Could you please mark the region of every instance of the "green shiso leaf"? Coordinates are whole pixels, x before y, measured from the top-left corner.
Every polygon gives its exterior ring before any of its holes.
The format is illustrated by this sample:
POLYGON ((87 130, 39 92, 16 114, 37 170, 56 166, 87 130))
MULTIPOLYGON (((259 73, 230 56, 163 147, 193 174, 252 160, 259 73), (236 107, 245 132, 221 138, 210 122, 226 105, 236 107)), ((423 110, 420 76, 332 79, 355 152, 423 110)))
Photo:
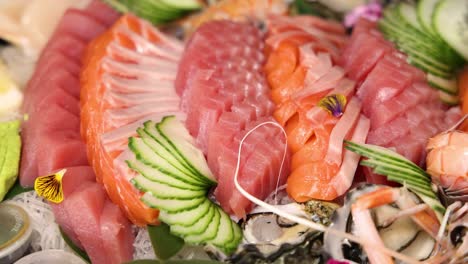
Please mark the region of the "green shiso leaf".
POLYGON ((168 259, 177 254, 184 245, 184 241, 180 238, 170 233, 170 227, 166 224, 162 223, 157 226, 149 225, 147 227, 152 245, 155 253, 158 258, 164 260, 168 259))
POLYGON ((73 243, 71 239, 67 236, 61 227, 59 227, 60 232, 64 240, 69 247, 80 257, 85 261, 88 263, 91 263, 91 261, 89 257, 86 252, 81 249, 73 243))
POLYGON ((413 192, 420 197, 420 199, 434 210, 440 222, 441 221, 445 212, 445 208, 441 203, 432 188, 430 175, 418 166, 401 155, 388 149, 378 146, 367 144, 359 144, 349 141, 345 141, 345 148, 369 159, 361 161, 361 165, 372 168, 373 172, 384 175, 390 180, 404 185, 413 192))
POLYGON ((11 199, 17 195, 18 195, 25 192, 33 191, 34 189, 29 187, 27 188, 22 187, 19 182, 19 180, 18 178, 13 186, 5 196, 5 200, 7 200, 11 199))

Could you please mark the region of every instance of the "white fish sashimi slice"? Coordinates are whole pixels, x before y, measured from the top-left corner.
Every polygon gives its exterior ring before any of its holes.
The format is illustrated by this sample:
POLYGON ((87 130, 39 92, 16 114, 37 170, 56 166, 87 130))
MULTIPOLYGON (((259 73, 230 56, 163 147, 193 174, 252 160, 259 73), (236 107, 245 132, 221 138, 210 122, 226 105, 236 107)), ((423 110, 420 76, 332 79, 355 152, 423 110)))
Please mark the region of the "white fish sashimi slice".
POLYGON ((162 112, 149 115, 145 116, 138 120, 134 122, 105 133, 101 135, 101 143, 104 148, 107 152, 118 150, 124 150, 127 146, 128 142, 128 138, 135 135, 137 128, 142 126, 146 121, 151 120, 155 122, 161 121, 163 117, 168 116, 175 115, 180 121, 185 121, 186 115, 179 111, 174 111, 170 112, 162 112))
POLYGON ((106 73, 102 75, 101 83, 108 89, 118 92, 127 93, 143 93, 147 92, 150 93, 155 91, 155 90, 168 92, 172 92, 175 90, 173 81, 163 80, 156 82, 153 80, 148 80, 148 78, 132 79, 116 76, 112 74, 106 73))
POLYGON ((156 113, 167 112, 179 111, 179 107, 177 103, 172 102, 168 101, 163 101, 156 104, 152 103, 146 104, 142 104, 127 108, 113 109, 108 110, 105 114, 105 119, 108 125, 110 125, 113 127, 119 127, 131 123, 144 117, 145 116, 156 113))
POLYGON ((104 96, 104 100, 112 106, 115 107, 128 107, 137 105, 141 104, 152 103, 158 103, 164 101, 174 102, 174 104, 179 105, 180 99, 174 90, 169 93, 163 90, 155 90, 155 92, 135 93, 121 93, 111 90, 106 90, 104 96))
POLYGON ((162 68, 156 69, 149 67, 141 65, 134 64, 130 64, 131 66, 130 68, 128 63, 118 62, 107 57, 102 60, 102 68, 106 71, 113 74, 120 75, 125 74, 126 77, 139 79, 144 78, 152 80, 153 83, 163 80, 175 81, 175 71, 171 69, 162 68))
POLYGON ((141 54, 132 50, 122 46, 115 42, 111 42, 107 48, 107 54, 111 57, 115 59, 122 59, 127 60, 139 65, 143 65, 147 67, 152 67, 157 69, 161 68, 173 70, 175 74, 177 71, 177 63, 173 61, 162 58, 147 56, 141 54))

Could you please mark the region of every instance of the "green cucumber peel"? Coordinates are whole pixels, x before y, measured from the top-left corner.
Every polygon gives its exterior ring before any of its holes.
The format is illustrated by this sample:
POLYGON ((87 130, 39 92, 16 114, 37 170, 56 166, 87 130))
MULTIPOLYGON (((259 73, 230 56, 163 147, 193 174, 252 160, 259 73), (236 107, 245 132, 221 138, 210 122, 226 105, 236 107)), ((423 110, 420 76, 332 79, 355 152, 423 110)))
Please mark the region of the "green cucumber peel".
POLYGON ((378 146, 367 144, 360 144, 345 140, 345 148, 369 159, 360 162, 361 165, 369 167, 376 173, 384 175, 390 180, 402 184, 417 195, 421 200, 432 208, 441 222, 446 209, 439 200, 431 185, 430 175, 418 166, 401 155, 388 149, 378 146))

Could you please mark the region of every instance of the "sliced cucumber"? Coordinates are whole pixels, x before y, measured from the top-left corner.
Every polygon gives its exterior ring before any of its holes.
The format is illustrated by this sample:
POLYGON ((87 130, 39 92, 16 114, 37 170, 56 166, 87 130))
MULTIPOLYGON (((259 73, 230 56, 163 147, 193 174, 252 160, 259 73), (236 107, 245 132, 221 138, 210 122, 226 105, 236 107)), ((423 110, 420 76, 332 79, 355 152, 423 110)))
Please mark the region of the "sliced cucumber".
POLYGON ((468 12, 468 1, 464 0, 442 0, 437 5, 434 10, 432 23, 435 29, 442 39, 443 39, 466 60, 468 60, 468 18, 467 20, 468 12))
POLYGON ((234 237, 232 241, 228 243, 225 244, 224 248, 225 252, 232 252, 236 250, 243 237, 243 233, 240 227, 235 222, 231 221, 232 229, 233 229, 234 237))
POLYGON ((172 213, 167 212, 163 210, 160 211, 159 216, 160 220, 170 225, 192 226, 194 224, 205 215, 207 214, 212 204, 212 203, 209 199, 205 199, 199 206, 189 210, 172 213))
POLYGON ((181 237, 184 237, 188 235, 198 235, 203 233, 207 228, 210 223, 214 218, 217 210, 214 204, 211 204, 210 211, 206 214, 194 224, 190 226, 172 225, 170 229, 172 233, 181 237))
POLYGON ((211 182, 216 183, 216 180, 208 166, 205 158, 203 154, 199 149, 194 146, 193 139, 188 133, 187 129, 183 125, 180 121, 178 121, 174 116, 170 116, 164 118, 156 127, 160 133, 176 151, 178 153, 185 159, 185 157, 190 157, 190 160, 186 160, 192 167, 196 169, 199 174, 204 177, 207 181, 211 182))
POLYGON ((418 19, 421 24, 426 32, 428 32, 433 35, 437 35, 436 31, 434 29, 432 23, 432 17, 434 9, 437 4, 440 0, 419 0, 417 4, 417 13, 418 19))
POLYGON ((196 182, 197 178, 191 178, 191 175, 186 175, 182 173, 176 169, 166 160, 154 152, 144 141, 144 139, 138 138, 130 138, 128 143, 129 147, 135 154, 137 159, 155 169, 159 170, 160 172, 179 179, 181 180, 186 179, 192 179, 196 184, 204 186, 202 181, 196 182))
POLYGON ((454 78, 450 79, 446 79, 435 76, 429 73, 428 75, 427 73, 427 80, 431 86, 432 86, 446 93, 453 95, 457 95, 458 93, 458 87, 457 80, 454 78))
POLYGON ((407 3, 401 2, 400 2, 398 6, 398 10, 401 17, 409 24, 420 31, 424 30, 418 19, 415 6, 412 5, 407 3))
MULTIPOLYGON (((137 131, 144 143, 154 152, 158 159, 155 158, 154 155, 144 155, 143 152, 140 158, 145 164, 151 164, 156 166, 162 169, 162 170, 170 172, 173 176, 171 177, 176 177, 181 180, 203 188, 208 185, 204 183, 195 175, 186 169, 168 151, 143 129, 139 128, 137 131)), ((148 150, 145 147, 142 151, 148 150)), ((134 146, 138 148, 138 145, 134 146)))
POLYGON ((154 196, 158 198, 167 199, 176 199, 185 200, 206 195, 207 191, 205 190, 196 190, 198 191, 192 190, 182 189, 174 187, 164 184, 153 181, 150 180, 141 175, 138 175, 131 180, 135 187, 145 192, 150 192, 154 196))
POLYGON ((234 231, 232 226, 232 222, 229 216, 217 206, 216 207, 220 214, 220 221, 219 230, 217 234, 210 242, 212 244, 219 247, 224 247, 231 242, 234 238, 234 231))
POLYGON ((439 97, 441 100, 443 102, 448 105, 454 106, 459 104, 460 100, 459 96, 446 93, 442 91, 439 91, 439 97))
POLYGON ((157 182, 173 187, 190 190, 204 190, 205 188, 190 183, 184 180, 183 177, 176 177, 165 174, 156 169, 145 164, 135 158, 136 159, 130 160, 132 159, 126 161, 129 167, 142 175, 146 178, 152 181, 157 182))
POLYGON ((221 217, 221 213, 217 210, 215 208, 214 213, 214 215, 211 221, 202 234, 195 235, 195 234, 184 237, 184 240, 189 243, 191 243, 197 245, 204 243, 214 238, 218 234, 219 230, 219 226, 221 217))
POLYGON ((194 0, 159 0, 160 2, 177 10, 196 10, 201 8, 202 6, 200 3, 200 1, 194 0))
POLYGON ((374 172, 385 175, 390 180, 403 184, 416 194, 427 204, 432 208, 440 221, 442 220, 445 209, 432 189, 429 175, 415 164, 399 154, 379 146, 364 144, 358 144, 350 141, 346 141, 345 148, 368 158, 368 160, 361 161, 361 165, 372 167, 374 172), (420 171, 420 175, 409 177, 407 177, 406 170, 398 171, 398 164, 400 164, 407 169, 412 168, 411 170, 416 172, 420 171))
POLYGON ((190 174, 198 178, 199 174, 196 169, 191 166, 187 159, 180 155, 174 147, 170 143, 166 138, 162 136, 156 128, 156 123, 152 122, 153 121, 149 121, 144 123, 144 130, 159 143, 164 150, 159 150, 162 152, 170 153, 171 163, 176 163, 180 164, 182 168, 179 169, 186 172, 186 174, 190 174))
POLYGON ((144 128, 137 129, 138 138, 133 137, 129 139, 129 148, 135 155, 126 161, 130 168, 140 173, 130 181, 140 190, 145 192, 141 199, 149 207, 159 209, 159 217, 161 221, 169 225, 171 233, 182 237, 186 242, 194 244, 210 244, 227 253, 234 251, 242 239, 242 231, 219 206, 215 204, 206 197, 209 190, 214 183, 214 178, 207 165, 202 152, 195 147, 193 139, 181 122, 172 117, 165 117, 160 123, 144 122, 144 128))
POLYGON ((157 209, 164 210, 170 213, 174 213, 186 210, 189 210, 199 206, 206 199, 205 195, 199 197, 195 197, 188 200, 187 199, 183 200, 177 199, 164 199, 158 198, 151 194, 152 193, 146 192, 140 199, 148 206, 157 209))
POLYGON ((211 221, 204 232, 202 234, 194 235, 189 235, 185 237, 184 238, 185 241, 192 244, 201 244, 211 240, 215 238, 219 232, 223 232, 225 230, 220 230, 219 228, 220 226, 221 214, 220 210, 215 210, 215 214, 211 221))

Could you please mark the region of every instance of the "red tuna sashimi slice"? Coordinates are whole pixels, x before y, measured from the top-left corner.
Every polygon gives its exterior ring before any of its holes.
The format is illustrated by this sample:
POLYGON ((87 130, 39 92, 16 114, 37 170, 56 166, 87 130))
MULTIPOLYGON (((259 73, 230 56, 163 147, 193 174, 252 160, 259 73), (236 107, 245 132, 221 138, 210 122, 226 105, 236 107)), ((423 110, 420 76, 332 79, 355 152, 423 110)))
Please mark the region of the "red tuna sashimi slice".
POLYGON ((91 167, 87 166, 79 166, 77 167, 68 167, 62 181, 62 185, 64 196, 64 201, 61 203, 49 203, 54 213, 55 220, 60 226, 65 233, 71 238, 73 242, 81 248, 83 248, 76 234, 73 230, 72 225, 67 212, 64 205, 68 202, 67 198, 76 190, 82 185, 89 183, 95 182, 95 175, 91 167))
POLYGON ((94 182, 86 184, 81 188, 72 193, 67 199, 65 206, 72 227, 87 253, 93 263, 101 264, 109 263, 104 246, 105 241, 102 240, 101 231, 100 219, 103 211, 105 199, 105 193, 100 184, 94 182))
POLYGON ((34 75, 28 84, 28 90, 25 95, 23 106, 23 111, 27 114, 29 108, 34 105, 35 99, 37 97, 41 97, 48 92, 48 84, 57 84, 58 88, 62 89, 68 94, 79 100, 79 92, 80 90, 77 77, 73 75, 67 71, 63 69, 56 69, 53 71, 51 70, 41 78, 41 77, 36 78, 34 75))
POLYGON ((57 26, 51 38, 53 41, 56 37, 58 38, 63 34, 71 34, 87 42, 91 40, 98 35, 102 33, 107 29, 105 25, 99 21, 94 18, 89 16, 85 11, 74 9, 68 9, 62 17, 57 26))
MULTIPOLYGON (((262 33, 252 25, 225 21, 217 21, 204 24, 192 37, 180 62, 176 83, 177 93, 183 93, 182 100, 183 109, 187 111, 186 125, 192 135, 196 137, 197 144, 207 155, 210 168, 214 171, 218 178, 218 186, 215 194, 221 205, 225 210, 242 218, 251 208, 251 203, 239 194, 235 188, 233 181, 239 142, 232 140, 244 134, 260 120, 270 120, 274 107, 269 96, 269 89, 260 67, 254 66, 263 64, 262 45, 262 33), (245 116, 240 115, 238 105, 251 112, 245 116), (245 108, 247 104, 251 109, 245 108)), ((271 141, 257 154, 247 154, 239 179, 245 183, 244 187, 259 197, 264 198, 272 189, 278 177, 281 160, 278 155, 283 153, 284 141, 278 133, 278 137, 271 141)), ((277 128, 272 126, 267 128, 276 132, 277 128)), ((286 177, 281 177, 280 184, 284 183, 286 177)))
POLYGON ((392 99, 384 102, 375 107, 370 115, 371 125, 371 129, 374 130, 388 123, 401 114, 408 111, 413 107, 420 104, 424 104, 430 102, 435 102, 439 101, 437 92, 430 88, 426 83, 419 82, 417 83, 413 83, 412 87, 407 88, 401 93, 392 99))
POLYGON ((392 98, 411 85, 412 79, 411 74, 402 70, 396 66, 383 60, 380 60, 364 81, 360 87, 358 87, 357 92, 358 97, 363 101, 363 113, 369 116, 374 108, 380 104, 392 98))
POLYGON ((69 166, 81 166, 88 165, 88 161, 86 153, 86 147, 80 136, 78 129, 73 131, 57 131, 42 135, 38 140, 42 143, 38 148, 37 154, 38 175, 45 175, 49 174, 53 171, 69 166))
POLYGON ((133 243, 134 237, 132 233, 131 225, 127 218, 122 213, 119 207, 111 202, 110 200, 106 199, 100 221, 100 232, 107 258, 106 263, 113 263, 117 264, 129 261, 133 259, 133 243))
MULTIPOLYGON (((406 56, 395 49, 383 56, 369 74, 365 78, 362 86, 358 88, 358 95, 363 101, 364 113, 370 116, 372 128, 367 139, 367 143, 375 144, 393 149, 418 164, 423 165, 425 157, 424 145, 428 137, 447 128, 449 124, 444 121, 446 115, 444 107, 438 102, 437 95, 424 81, 425 77, 423 72, 410 65, 406 61, 406 56), (372 75, 380 65, 382 73, 372 75)), ((346 62, 352 61, 351 58, 362 49, 358 42, 360 35, 371 36, 385 42, 380 33, 375 32, 375 23, 358 23, 348 45, 345 49, 343 57, 344 64, 349 73, 351 68, 358 67, 359 63, 351 64, 346 62)), ((373 174, 370 170, 364 169, 368 182, 379 183, 387 183, 385 177, 373 174)), ((364 60, 367 55, 363 54, 364 60)))
POLYGON ((79 131, 79 118, 57 105, 50 105, 47 109, 42 112, 43 116, 41 117, 36 113, 23 123, 21 134, 23 142, 22 154, 20 170, 20 181, 23 186, 33 186, 35 178, 39 176, 37 169, 38 151, 41 144, 39 140, 42 135, 47 134, 51 132, 68 130, 73 131, 79 131), (45 115, 48 118, 44 118, 45 115))
POLYGON ((350 47, 347 47, 343 52, 342 60, 339 64, 347 70, 347 76, 360 83, 374 67, 376 64, 384 55, 389 53, 394 50, 392 46, 373 35, 366 32, 356 36, 350 47), (347 52, 346 49, 353 50, 353 52, 347 52))
POLYGON ((49 41, 43 52, 41 54, 37 62, 37 65, 41 65, 47 59, 50 54, 57 52, 62 54, 71 60, 75 61, 79 61, 84 50, 85 46, 85 42, 78 38, 70 34, 63 34, 59 37, 57 37, 55 41, 49 41))
POLYGON ((69 94, 59 86, 55 84, 49 84, 50 91, 46 94, 44 94, 35 101, 34 106, 32 103, 30 112, 29 117, 39 116, 41 110, 44 110, 52 105, 58 105, 66 111, 78 117, 80 113, 79 105, 79 101, 74 97, 69 94))
POLYGON ((117 11, 110 7, 101 0, 92 0, 92 2, 88 5, 84 11, 90 16, 98 20, 107 26, 111 26, 120 16, 120 15, 117 11))

